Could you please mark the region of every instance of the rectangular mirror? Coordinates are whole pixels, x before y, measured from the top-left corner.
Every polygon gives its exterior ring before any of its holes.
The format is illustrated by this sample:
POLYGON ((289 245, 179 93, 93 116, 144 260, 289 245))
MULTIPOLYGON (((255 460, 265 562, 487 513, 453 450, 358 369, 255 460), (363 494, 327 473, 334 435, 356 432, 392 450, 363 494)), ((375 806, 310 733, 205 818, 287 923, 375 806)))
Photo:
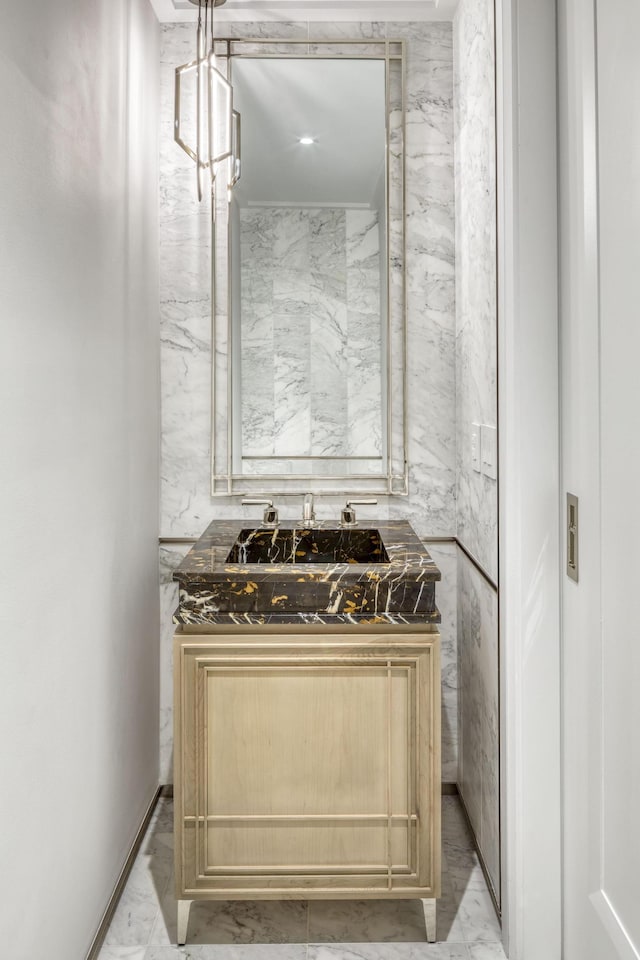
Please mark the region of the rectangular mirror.
POLYGON ((404 156, 404 73, 402 44, 390 41, 325 43, 315 52, 308 43, 225 40, 223 61, 233 86, 234 107, 242 117, 242 176, 232 191, 218 191, 215 202, 214 416, 212 490, 214 494, 273 492, 406 493, 405 423, 404 156), (228 428, 222 436, 215 428, 216 404, 229 404, 228 428))

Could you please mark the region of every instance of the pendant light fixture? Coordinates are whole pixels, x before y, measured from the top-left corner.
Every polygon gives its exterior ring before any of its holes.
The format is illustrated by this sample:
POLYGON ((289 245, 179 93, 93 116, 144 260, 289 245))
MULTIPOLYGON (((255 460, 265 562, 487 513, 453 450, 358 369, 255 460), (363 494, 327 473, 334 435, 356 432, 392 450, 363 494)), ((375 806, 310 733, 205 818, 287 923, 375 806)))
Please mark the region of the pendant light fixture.
POLYGON ((196 40, 196 59, 175 69, 175 103, 174 138, 179 145, 196 164, 196 175, 198 200, 202 200, 204 193, 204 182, 208 170, 211 193, 214 188, 216 178, 222 170, 226 175, 226 187, 231 188, 240 177, 240 114, 233 109, 233 91, 230 83, 217 67, 214 46, 213 18, 214 8, 223 4, 226 0, 190 0, 198 9, 196 40), (182 77, 195 72, 196 88, 195 147, 189 146, 182 136, 182 77))

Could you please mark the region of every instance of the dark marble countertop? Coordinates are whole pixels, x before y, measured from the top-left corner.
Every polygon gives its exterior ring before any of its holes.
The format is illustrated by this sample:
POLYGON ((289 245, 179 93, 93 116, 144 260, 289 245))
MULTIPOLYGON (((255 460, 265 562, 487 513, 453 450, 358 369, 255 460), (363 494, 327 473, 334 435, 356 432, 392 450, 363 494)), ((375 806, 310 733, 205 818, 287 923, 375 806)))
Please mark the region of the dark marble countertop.
POLYGON ((217 520, 211 523, 174 572, 173 578, 179 582, 179 605, 173 621, 187 624, 218 623, 437 623, 441 619, 435 603, 435 584, 441 577, 440 571, 408 522, 399 520, 369 521, 341 530, 331 521, 316 523, 311 531, 285 520, 276 528, 255 527, 256 534, 247 536, 251 522, 236 520, 217 520), (324 555, 325 541, 331 542, 329 531, 335 531, 333 553, 324 555), (322 556, 324 562, 305 562, 312 553, 322 556), (244 547, 232 549, 244 530, 244 547), (286 554, 296 562, 277 562, 286 554), (262 556, 265 562, 247 562, 256 556, 262 556), (379 531, 382 545, 374 532, 379 531))

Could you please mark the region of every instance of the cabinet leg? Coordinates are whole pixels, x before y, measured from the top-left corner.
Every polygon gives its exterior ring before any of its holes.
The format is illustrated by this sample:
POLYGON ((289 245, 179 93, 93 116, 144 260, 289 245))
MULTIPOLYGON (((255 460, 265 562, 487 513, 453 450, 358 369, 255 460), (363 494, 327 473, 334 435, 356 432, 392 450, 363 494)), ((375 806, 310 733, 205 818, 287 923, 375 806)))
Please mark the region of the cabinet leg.
POLYGON ((423 905, 426 931, 428 942, 432 943, 436 942, 436 899, 426 899, 422 901, 423 905))
POLYGON ((177 943, 179 946, 186 944, 189 915, 192 902, 192 900, 177 900, 177 943))

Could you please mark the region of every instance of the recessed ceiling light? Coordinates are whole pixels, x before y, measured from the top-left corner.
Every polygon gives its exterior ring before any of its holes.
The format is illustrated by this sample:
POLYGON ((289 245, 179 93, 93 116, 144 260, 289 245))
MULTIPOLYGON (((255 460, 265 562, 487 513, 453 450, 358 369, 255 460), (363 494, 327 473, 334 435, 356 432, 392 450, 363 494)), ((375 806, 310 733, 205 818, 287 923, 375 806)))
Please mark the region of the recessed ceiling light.
POLYGON ((310 145, 314 143, 316 143, 315 142, 314 138, 306 136, 304 137, 299 138, 299 143, 305 145, 310 145))

